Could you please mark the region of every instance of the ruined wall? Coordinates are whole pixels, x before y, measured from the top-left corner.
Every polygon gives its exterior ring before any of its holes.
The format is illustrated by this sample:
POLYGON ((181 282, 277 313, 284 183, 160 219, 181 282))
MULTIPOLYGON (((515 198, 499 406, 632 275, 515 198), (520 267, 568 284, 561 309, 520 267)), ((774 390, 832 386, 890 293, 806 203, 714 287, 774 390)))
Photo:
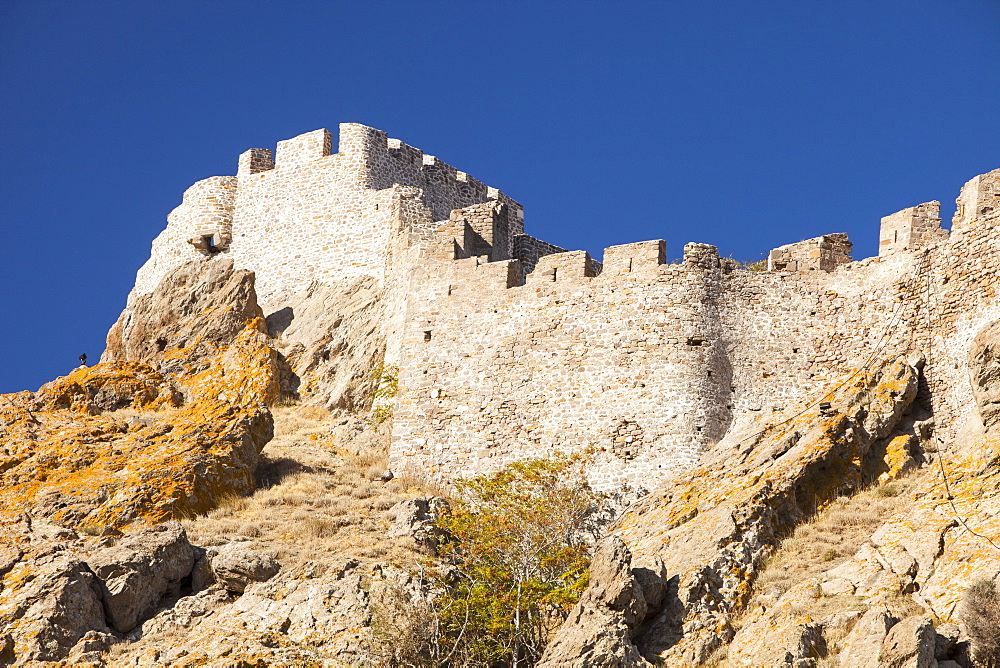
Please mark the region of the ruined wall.
MULTIPOLYGON (((550 454, 553 450, 596 452, 590 477, 603 488, 654 483, 660 475, 693 465, 704 446, 725 434, 730 386, 711 295, 717 291, 720 271, 715 249, 693 244, 687 248, 683 265, 649 263, 650 242, 616 247, 619 271, 592 276, 586 253, 574 252, 545 256, 522 286, 517 262, 477 264, 474 259, 455 262, 436 281, 431 268, 418 278, 424 289, 418 298, 411 296, 393 431, 392 466, 447 477, 493 468, 516 459, 550 454)), ((662 242, 653 243, 653 256, 662 258, 662 242)))
POLYGON ((851 252, 853 244, 849 241, 847 235, 842 233, 834 233, 779 247, 770 251, 768 258, 768 271, 832 271, 842 264, 850 263, 852 259, 851 252))
POLYGON ((926 247, 948 237, 948 232, 941 227, 940 210, 940 202, 933 201, 904 209, 881 219, 879 246, 879 256, 902 250, 914 250, 926 247))

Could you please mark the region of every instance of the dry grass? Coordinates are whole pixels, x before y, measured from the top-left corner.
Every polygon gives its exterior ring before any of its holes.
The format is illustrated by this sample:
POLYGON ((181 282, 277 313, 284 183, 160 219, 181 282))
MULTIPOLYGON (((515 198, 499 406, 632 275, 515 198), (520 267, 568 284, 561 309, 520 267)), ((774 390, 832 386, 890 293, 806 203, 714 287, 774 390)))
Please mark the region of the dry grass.
MULTIPOLYGON (((745 609, 747 613, 764 603, 774 600, 797 583, 810 578, 821 578, 822 574, 852 558, 874 531, 890 517, 911 501, 910 491, 915 484, 912 476, 882 485, 874 486, 851 497, 840 497, 798 527, 793 534, 784 540, 756 581, 753 596, 745 609)), ((869 607, 865 599, 849 595, 821 596, 806 608, 793 610, 797 615, 808 615, 816 620, 845 611, 864 611, 869 607)), ((821 666, 838 665, 835 655, 853 626, 852 622, 837 628, 829 628, 823 633, 831 655, 816 665, 821 666)), ((909 596, 901 595, 884 602, 891 612, 900 618, 924 612, 909 596)), ((728 666, 725 646, 712 655, 709 665, 728 666)), ((744 615, 733 621, 738 629, 748 618, 744 615)))
POLYGON ((379 428, 349 429, 323 409, 310 406, 274 407, 275 437, 265 448, 257 475, 258 488, 251 496, 222 498, 217 508, 202 516, 183 522, 193 543, 208 546, 223 544, 237 538, 250 539, 261 549, 272 551, 284 565, 327 559, 336 554, 380 559, 406 565, 417 555, 404 540, 387 538, 390 521, 384 512, 400 501, 418 495, 439 494, 444 489, 410 475, 384 482, 378 479, 387 467, 387 440, 379 428))
POLYGON ((765 591, 771 596, 784 592, 796 583, 808 578, 816 577, 851 558, 878 527, 909 500, 908 492, 912 484, 910 479, 903 479, 895 482, 870 488, 852 497, 840 497, 819 512, 807 522, 801 524, 791 536, 785 539, 757 580, 755 588, 758 594, 765 591))

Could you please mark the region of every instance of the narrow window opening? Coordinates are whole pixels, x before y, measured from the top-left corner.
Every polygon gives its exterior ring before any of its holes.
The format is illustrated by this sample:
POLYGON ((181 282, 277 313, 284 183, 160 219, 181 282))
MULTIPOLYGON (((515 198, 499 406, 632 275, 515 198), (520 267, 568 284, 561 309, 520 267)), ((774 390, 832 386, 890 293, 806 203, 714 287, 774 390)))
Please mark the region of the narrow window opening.
POLYGON ((204 235, 202 238, 205 248, 209 253, 214 254, 220 252, 221 249, 215 244, 215 235, 204 235))
POLYGON ((423 333, 425 342, 430 341, 431 341, 432 337, 432 330, 428 330, 423 333))

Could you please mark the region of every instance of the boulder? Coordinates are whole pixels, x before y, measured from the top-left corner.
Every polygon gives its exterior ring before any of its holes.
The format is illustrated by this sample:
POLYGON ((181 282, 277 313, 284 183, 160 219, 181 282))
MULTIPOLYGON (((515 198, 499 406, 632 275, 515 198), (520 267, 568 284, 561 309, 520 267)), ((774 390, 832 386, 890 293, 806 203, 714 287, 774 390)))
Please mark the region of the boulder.
POLYGON ((631 569, 631 555, 624 541, 614 535, 598 544, 592 561, 589 587, 547 647, 538 665, 539 668, 645 668, 652 665, 639 652, 632 640, 636 629, 659 604, 664 595, 665 583, 654 573, 638 574, 631 569))
POLYGON ((58 662, 66 659, 77 644, 94 638, 93 633, 105 635, 108 631, 99 593, 99 585, 85 563, 71 553, 61 550, 53 553, 36 555, 34 559, 23 561, 14 567, 6 580, 0 598, 0 662, 4 665, 20 666, 42 662, 58 662))
POLYGON ((89 565, 103 586, 103 605, 110 625, 122 633, 132 630, 142 619, 151 615, 165 596, 178 595, 181 581, 191 573, 194 563, 194 552, 181 525, 174 521, 126 537, 115 546, 99 550, 88 558, 89 565))
POLYGON ((250 584, 257 582, 265 582, 277 574, 280 569, 280 565, 272 556, 252 549, 244 543, 230 543, 220 549, 211 559, 211 568, 217 582, 233 593, 243 593, 250 584))
POLYGON ((891 628, 882 644, 878 664, 884 668, 937 668, 937 662, 935 658, 937 635, 929 618, 920 616, 911 616, 903 620, 891 628))
POLYGON ((845 668, 878 668, 882 645, 889 631, 898 620, 882 609, 872 608, 862 616, 844 641, 842 650, 839 655, 839 665, 845 668))
POLYGON ((437 497, 422 498, 419 497, 399 502, 389 510, 387 514, 393 521, 388 533, 389 537, 404 538, 411 538, 420 545, 433 550, 440 538, 440 532, 435 525, 436 520, 442 512, 448 508, 448 503, 445 499, 437 497))

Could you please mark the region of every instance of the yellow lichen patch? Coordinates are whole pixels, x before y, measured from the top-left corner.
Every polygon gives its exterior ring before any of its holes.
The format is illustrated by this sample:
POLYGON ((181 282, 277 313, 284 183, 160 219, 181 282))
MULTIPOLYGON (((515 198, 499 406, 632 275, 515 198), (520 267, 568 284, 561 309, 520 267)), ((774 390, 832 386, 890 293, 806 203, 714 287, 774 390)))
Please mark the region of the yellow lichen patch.
POLYGON ((882 460, 885 470, 879 474, 878 479, 881 483, 892 481, 908 471, 915 463, 912 454, 914 436, 905 434, 892 438, 886 446, 885 454, 882 460))
POLYGON ((0 508, 31 513, 67 526, 120 527, 139 518, 154 522, 208 511, 224 496, 244 493, 251 489, 258 453, 272 436, 272 422, 266 403, 277 397, 277 357, 253 323, 196 378, 193 400, 179 409, 126 418, 121 413, 93 414, 100 405, 121 408, 119 398, 131 395, 130 408, 153 409, 174 404, 179 395, 160 374, 147 365, 129 362, 81 369, 42 388, 38 394, 0 395, 0 442, 4 443, 0 456, 0 508))
POLYGON ((220 350, 209 369, 185 379, 184 383, 190 387, 195 400, 216 400, 271 404, 277 400, 280 394, 279 374, 277 353, 269 344, 266 336, 259 332, 259 318, 248 322, 247 326, 230 346, 220 350))
POLYGON ((69 374, 44 385, 34 394, 41 410, 66 409, 85 414, 96 415, 104 411, 130 407, 140 409, 155 409, 166 406, 176 406, 180 399, 160 373, 148 365, 137 362, 99 364, 92 367, 80 367, 69 374))

